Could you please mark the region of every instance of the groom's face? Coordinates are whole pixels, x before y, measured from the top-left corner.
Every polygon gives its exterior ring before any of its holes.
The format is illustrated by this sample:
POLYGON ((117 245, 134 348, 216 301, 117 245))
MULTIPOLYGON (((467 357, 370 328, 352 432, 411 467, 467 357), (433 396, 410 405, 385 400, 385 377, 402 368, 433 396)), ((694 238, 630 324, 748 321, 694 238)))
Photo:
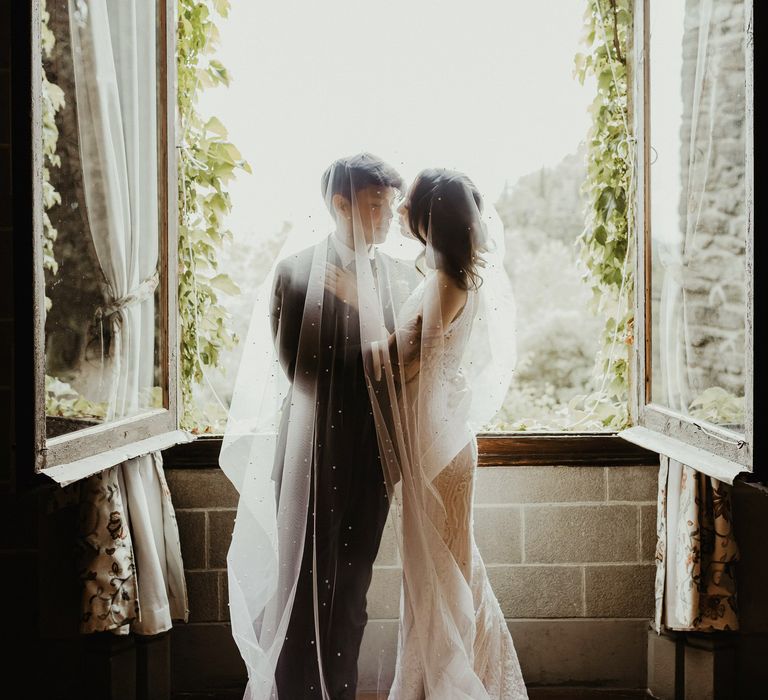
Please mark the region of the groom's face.
POLYGON ((373 185, 356 191, 354 198, 354 222, 362 231, 367 244, 376 244, 383 243, 386 239, 393 215, 393 205, 395 200, 396 192, 395 188, 373 185))

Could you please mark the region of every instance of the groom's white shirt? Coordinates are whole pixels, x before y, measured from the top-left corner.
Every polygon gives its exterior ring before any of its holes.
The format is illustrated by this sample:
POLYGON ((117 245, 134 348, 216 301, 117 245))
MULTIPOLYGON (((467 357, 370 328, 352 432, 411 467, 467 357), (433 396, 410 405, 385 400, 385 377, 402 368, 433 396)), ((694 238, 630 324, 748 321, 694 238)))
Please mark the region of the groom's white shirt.
MULTIPOLYGON (((344 268, 348 268, 355 259, 355 251, 351 248, 338 236, 336 232, 333 232, 330 236, 332 242, 339 256, 344 268)), ((368 255, 369 259, 374 259, 375 251, 375 247, 372 245, 368 245, 368 255)))

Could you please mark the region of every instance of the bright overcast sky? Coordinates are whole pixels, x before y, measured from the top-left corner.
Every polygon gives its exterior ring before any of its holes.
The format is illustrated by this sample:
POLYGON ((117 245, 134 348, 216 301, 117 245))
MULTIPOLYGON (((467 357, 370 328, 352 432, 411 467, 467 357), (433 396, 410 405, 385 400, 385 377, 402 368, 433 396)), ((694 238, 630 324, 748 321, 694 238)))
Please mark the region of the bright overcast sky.
POLYGON ((589 124, 586 110, 594 91, 591 83, 582 87, 572 76, 573 54, 584 49, 580 42, 585 0, 473 0, 391 0, 375 3, 362 0, 327 0, 311 2, 233 0, 229 19, 220 23, 222 40, 219 57, 234 77, 231 88, 211 90, 201 100, 202 112, 219 116, 229 129, 230 137, 254 167, 254 177, 242 176, 231 188, 235 208, 229 224, 237 237, 270 235, 287 219, 297 226, 328 225, 319 191, 320 174, 334 158, 363 150, 371 151, 397 167, 408 181, 423 167, 442 166, 465 170, 494 202, 506 182, 546 165, 555 165, 584 139, 589 124))
POLYGON ((660 6, 651 18, 650 35, 652 58, 650 65, 653 93, 651 101, 652 143, 654 149, 651 155, 652 210, 651 221, 654 241, 664 240, 670 244, 680 239, 679 212, 681 189, 680 134, 682 115, 681 77, 682 67, 682 45, 684 30, 685 5, 676 2, 660 6))

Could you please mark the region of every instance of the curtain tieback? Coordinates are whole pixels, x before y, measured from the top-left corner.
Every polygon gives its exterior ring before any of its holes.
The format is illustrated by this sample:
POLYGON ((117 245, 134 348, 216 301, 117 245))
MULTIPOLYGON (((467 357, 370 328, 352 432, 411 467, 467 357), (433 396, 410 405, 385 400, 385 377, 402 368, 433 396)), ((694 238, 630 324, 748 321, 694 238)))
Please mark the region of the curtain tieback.
POLYGON ((133 289, 123 296, 118 298, 113 298, 110 303, 96 308, 95 315, 98 318, 105 318, 130 305, 142 302, 149 298, 154 292, 159 283, 159 271, 156 269, 153 273, 133 289))
POLYGON ((151 275, 140 282, 137 286, 121 297, 112 299, 109 303, 97 307, 94 314, 94 323, 98 325, 100 344, 100 360, 102 373, 104 360, 104 321, 109 317, 114 317, 113 321, 117 326, 122 323, 122 315, 113 316, 119 311, 131 305, 140 303, 151 297, 159 283, 159 272, 156 268, 151 275))

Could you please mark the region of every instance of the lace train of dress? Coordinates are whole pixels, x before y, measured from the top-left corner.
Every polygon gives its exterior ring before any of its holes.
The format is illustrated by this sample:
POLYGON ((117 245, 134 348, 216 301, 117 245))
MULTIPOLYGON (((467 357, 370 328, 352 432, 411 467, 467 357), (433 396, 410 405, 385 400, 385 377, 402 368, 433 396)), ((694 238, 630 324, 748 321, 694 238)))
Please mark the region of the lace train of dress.
MULTIPOLYGON (((476 544, 473 532, 472 504, 477 453, 474 440, 442 471, 434 482, 443 497, 448 515, 443 535, 444 540, 454 554, 456 562, 470 586, 475 610, 475 625, 472 655, 473 668, 466 671, 477 675, 485 690, 484 700, 524 700, 528 697, 516 651, 502 611, 491 586, 483 560, 476 544)), ((401 594, 401 616, 395 677, 387 700, 430 700, 425 694, 417 636, 419 631, 414 622, 403 590, 401 594)))
MULTIPOLYGON (((419 639, 419 634, 430 635, 413 620, 413 601, 409 597, 407 580, 419 586, 429 585, 420 576, 418 566, 408 555, 409 544, 422 534, 409 530, 408 503, 404 504, 402 534, 404 545, 399 634, 395 675, 387 700, 524 700, 528 697, 516 651, 501 608, 491 586, 483 560, 475 541, 473 529, 473 496, 478 453, 476 440, 473 433, 466 445, 437 475, 431 483, 440 499, 427 499, 427 522, 434 524, 439 545, 431 551, 436 569, 435 574, 441 582, 459 582, 458 590, 453 583, 445 583, 446 591, 455 590, 456 595, 445 595, 439 604, 453 609, 438 608, 435 614, 454 620, 467 620, 465 632, 457 636, 452 644, 459 644, 458 636, 464 640, 463 648, 448 653, 451 660, 430 658, 432 668, 452 667, 444 675, 446 681, 426 694, 422 658, 423 650, 435 648, 435 639, 419 639), (468 589, 471 593, 473 611, 468 611, 470 595, 461 595, 468 589)), ((475 309, 475 297, 471 294, 464 308, 448 327, 439 356, 422 358, 422 363, 435 363, 441 385, 450 388, 441 396, 452 408, 469 389, 459 368, 475 309)), ((430 410, 430 406, 422 406, 421 410, 430 410)))

